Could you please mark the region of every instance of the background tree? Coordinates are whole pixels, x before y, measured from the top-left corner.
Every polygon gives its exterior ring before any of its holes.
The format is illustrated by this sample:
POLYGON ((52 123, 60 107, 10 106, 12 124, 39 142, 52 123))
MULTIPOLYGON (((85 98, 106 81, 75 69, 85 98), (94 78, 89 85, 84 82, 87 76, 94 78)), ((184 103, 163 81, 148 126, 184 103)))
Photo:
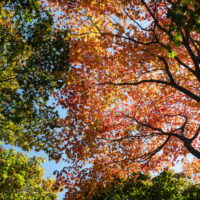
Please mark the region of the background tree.
POLYGON ((198 195, 200 190, 200 186, 196 183, 191 182, 190 179, 183 174, 178 173, 174 173, 173 171, 166 170, 161 173, 153 178, 147 175, 141 174, 132 174, 128 179, 124 180, 116 180, 106 189, 100 193, 98 189, 96 196, 93 196, 92 200, 107 200, 105 199, 114 200, 126 200, 130 199, 139 200, 143 199, 146 200, 155 200, 159 199, 168 200, 192 200, 190 199, 198 200, 198 195))
POLYGON ((1 148, 0 153, 0 196, 1 200, 12 200, 10 199, 22 200, 26 199, 27 200, 56 200, 57 196, 58 190, 55 189, 55 182, 51 179, 46 179, 42 178, 45 171, 41 168, 41 163, 45 161, 39 157, 28 158, 22 153, 18 153, 13 150, 5 150, 1 148))
MULTIPOLYGON (((0 65, 0 139, 6 143, 19 146, 26 150, 33 148, 37 150, 43 149, 50 154, 52 153, 53 138, 56 139, 56 130, 59 126, 58 119, 58 114, 55 110, 55 106, 46 105, 52 93, 57 89, 62 87, 66 79, 65 74, 68 69, 68 59, 67 57, 69 52, 68 43, 65 39, 67 36, 67 31, 56 28, 50 10, 44 8, 38 0, 6 0, 0 2, 0 65)), ((57 156, 54 151, 54 158, 57 156)))
MULTIPOLYGON (((69 164, 63 171, 57 173, 58 179, 69 191, 66 198, 71 199, 81 199, 84 192, 89 190, 88 197, 100 185, 109 184, 114 177, 125 177, 135 171, 156 171, 161 170, 167 166, 175 164, 180 157, 187 161, 186 155, 190 153, 200 159, 199 145, 199 133, 200 129, 199 122, 199 103, 200 99, 199 82, 200 69, 199 64, 199 12, 200 6, 199 1, 193 0, 189 1, 179 0, 152 0, 148 1, 142 0, 115 1, 111 0, 97 1, 69 1, 52 1, 52 7, 60 6, 68 17, 66 21, 70 34, 71 51, 70 60, 72 67, 68 76, 68 82, 65 88, 58 93, 60 105, 67 109, 68 116, 61 122, 67 131, 59 133, 62 135, 56 145, 62 150, 63 157, 67 156, 69 164)), ((59 18, 64 20, 64 15, 59 18)))

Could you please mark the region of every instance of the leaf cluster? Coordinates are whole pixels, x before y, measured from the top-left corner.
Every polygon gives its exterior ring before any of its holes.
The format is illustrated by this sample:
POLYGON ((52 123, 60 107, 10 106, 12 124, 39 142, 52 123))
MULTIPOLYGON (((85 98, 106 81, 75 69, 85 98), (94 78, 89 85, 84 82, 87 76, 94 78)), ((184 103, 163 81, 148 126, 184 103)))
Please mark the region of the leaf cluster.
POLYGON ((148 175, 142 174, 132 174, 128 179, 124 180, 116 179, 111 185, 104 193, 98 194, 91 199, 96 200, 103 200, 107 199, 112 200, 126 200, 131 199, 138 200, 142 199, 147 200, 155 200, 159 199, 168 200, 188 200, 192 199, 194 200, 198 200, 198 195, 200 188, 197 184, 191 182, 188 177, 183 174, 175 173, 172 171, 166 170, 161 173, 153 178, 148 175))
POLYGON ((57 89, 61 88, 64 84, 65 74, 68 69, 68 56, 69 52, 68 43, 65 39, 67 36, 67 30, 59 30, 54 27, 54 22, 50 10, 44 8, 39 1, 33 0, 28 0, 24 1, 20 0, 15 1, 11 0, 1 1, 0 6, 0 68, 1 73, 0 78, 0 139, 7 143, 17 145, 26 150, 34 147, 38 150, 42 149, 50 153, 53 142, 51 140, 55 132, 55 128, 59 128, 58 119, 58 114, 55 110, 55 107, 47 105, 51 94, 57 89))
POLYGON ((198 1, 196 0, 184 1, 186 0, 178 0, 174 2, 171 2, 171 8, 169 8, 167 14, 167 18, 171 20, 170 29, 169 27, 169 32, 174 33, 172 38, 171 38, 174 42, 175 45, 180 45, 180 42, 182 38, 181 36, 181 32, 182 28, 189 31, 193 31, 197 33, 199 33, 200 27, 200 19, 199 15, 200 9, 200 5, 198 1))
POLYGON ((13 199, 18 200, 25 200, 23 199, 32 200, 55 200, 57 197, 57 192, 54 186, 55 181, 51 179, 46 179, 42 178, 43 174, 43 170, 40 165, 45 161, 39 157, 28 158, 22 153, 18 153, 13 150, 7 150, 1 149, 0 152, 0 199, 5 200, 9 200, 13 199))

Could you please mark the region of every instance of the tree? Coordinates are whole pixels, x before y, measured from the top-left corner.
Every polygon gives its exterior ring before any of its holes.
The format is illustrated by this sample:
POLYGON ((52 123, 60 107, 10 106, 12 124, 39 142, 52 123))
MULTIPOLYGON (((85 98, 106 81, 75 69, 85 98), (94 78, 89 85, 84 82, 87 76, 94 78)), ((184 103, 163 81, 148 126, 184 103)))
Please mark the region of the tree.
POLYGON ((98 189, 96 195, 92 197, 92 200, 102 200, 106 199, 113 200, 125 200, 129 199, 140 200, 142 199, 147 200, 155 200, 159 199, 168 200, 188 200, 192 199, 194 200, 199 198, 198 195, 200 189, 199 185, 190 181, 190 179, 183 174, 178 173, 174 173, 173 171, 166 170, 161 173, 153 178, 148 175, 140 174, 132 174, 128 179, 124 180, 116 180, 106 189, 100 193, 98 189))
POLYGON ((43 176, 44 171, 41 167, 41 163, 45 161, 39 157, 34 157, 30 158, 26 157, 23 153, 18 153, 13 150, 5 150, 1 148, 0 153, 0 192, 1 200, 9 200, 13 199, 18 200, 42 200, 40 199, 47 200, 56 200, 57 196, 58 190, 56 190, 54 185, 55 181, 51 179, 44 179, 43 176))
POLYGON ((54 27, 54 20, 50 10, 44 8, 38 0, 6 0, 0 2, 0 58, 1 56, 0 66, 0 139, 6 143, 19 146, 26 150, 33 148, 37 150, 43 149, 50 154, 54 151, 52 147, 54 143, 53 138, 56 139, 56 130, 59 126, 58 118, 58 114, 54 106, 49 106, 47 103, 53 92, 62 87, 65 81, 65 74, 68 69, 68 62, 66 57, 69 53, 68 42, 66 41, 67 31, 54 27))
MULTIPOLYGON (((70 60, 72 67, 68 76, 68 84, 58 93, 59 104, 68 110, 68 115, 62 122, 67 131, 59 133, 62 135, 56 145, 62 150, 63 156, 67 156, 71 166, 57 174, 61 183, 66 185, 69 192, 67 198, 72 199, 81 198, 85 191, 89 190, 91 195, 95 188, 103 184, 109 184, 113 177, 124 177, 135 171, 159 170, 169 165, 174 165, 179 158, 187 159, 186 155, 191 154, 199 160, 200 156, 199 141, 200 121, 199 108, 200 97, 199 84, 200 79, 199 54, 200 22, 199 18, 200 6, 199 1, 195 0, 188 1, 182 0, 132 0, 77 1, 52 1, 52 7, 60 6, 68 17, 66 21, 70 34, 71 51, 70 60), (70 191, 77 196, 70 196, 70 191), (91 164, 87 167, 82 167, 86 164, 91 164)), ((60 16, 62 21, 65 16, 60 16)))

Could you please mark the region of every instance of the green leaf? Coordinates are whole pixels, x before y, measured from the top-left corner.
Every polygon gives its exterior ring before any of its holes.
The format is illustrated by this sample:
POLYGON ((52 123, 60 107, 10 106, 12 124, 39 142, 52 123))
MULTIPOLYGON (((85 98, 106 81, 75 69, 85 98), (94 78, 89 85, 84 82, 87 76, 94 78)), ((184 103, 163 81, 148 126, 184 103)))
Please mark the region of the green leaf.
POLYGON ((168 57, 171 58, 173 58, 177 56, 177 53, 174 51, 170 52, 172 53, 168 53, 168 57))

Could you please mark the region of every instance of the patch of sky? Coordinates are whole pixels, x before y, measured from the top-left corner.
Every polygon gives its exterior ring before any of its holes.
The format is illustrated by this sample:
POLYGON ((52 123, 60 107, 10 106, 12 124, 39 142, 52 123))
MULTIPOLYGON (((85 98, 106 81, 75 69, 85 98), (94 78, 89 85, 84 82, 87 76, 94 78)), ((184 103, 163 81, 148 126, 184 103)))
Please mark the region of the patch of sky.
MULTIPOLYGON (((67 115, 67 109, 64 109, 61 105, 56 105, 55 109, 58 113, 60 118, 65 118, 67 115)), ((57 104, 57 99, 52 96, 50 96, 49 101, 47 103, 48 106, 52 106, 53 104, 53 107, 56 103, 57 104)))

